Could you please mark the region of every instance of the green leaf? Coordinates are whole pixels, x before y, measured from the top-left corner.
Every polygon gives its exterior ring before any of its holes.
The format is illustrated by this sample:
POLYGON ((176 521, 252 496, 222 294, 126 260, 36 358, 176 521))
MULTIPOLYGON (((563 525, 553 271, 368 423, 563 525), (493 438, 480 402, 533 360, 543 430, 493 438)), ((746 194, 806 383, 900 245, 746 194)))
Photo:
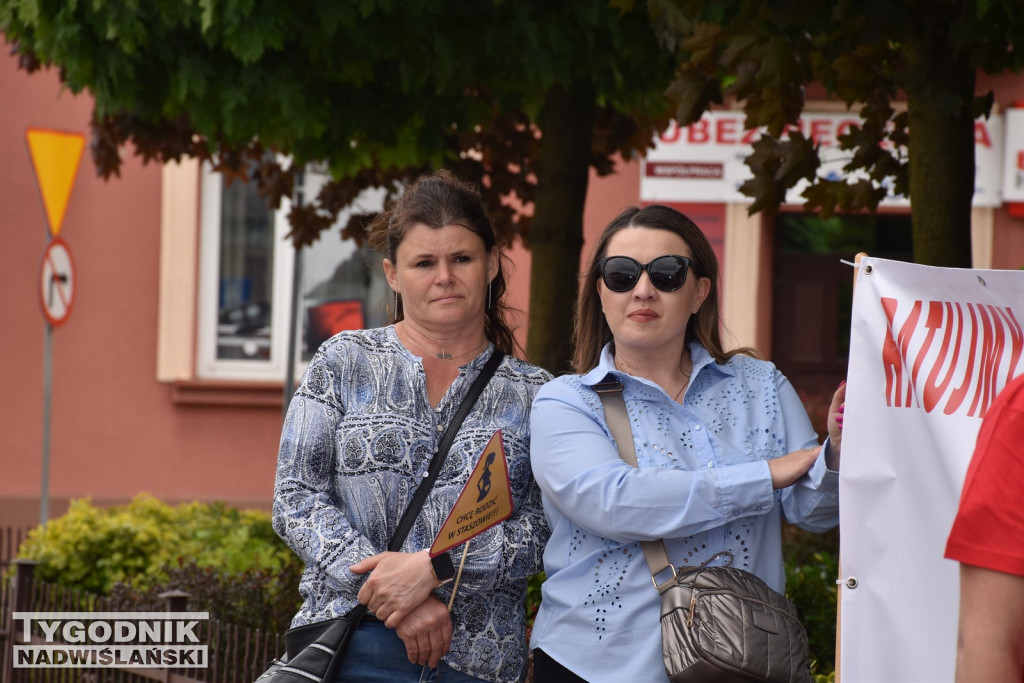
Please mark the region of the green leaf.
POLYGON ((209 32, 214 27, 215 6, 216 0, 199 0, 200 7, 202 11, 200 26, 203 33, 209 32))
POLYGON ((811 180, 815 177, 820 164, 819 147, 798 131, 791 131, 786 140, 781 142, 777 148, 782 160, 775 174, 775 179, 782 182, 787 189, 793 187, 801 180, 811 180))
POLYGON ((681 126, 686 126, 698 121, 709 108, 712 103, 722 103, 722 95, 715 81, 692 69, 684 69, 666 91, 666 96, 678 103, 676 118, 681 126))

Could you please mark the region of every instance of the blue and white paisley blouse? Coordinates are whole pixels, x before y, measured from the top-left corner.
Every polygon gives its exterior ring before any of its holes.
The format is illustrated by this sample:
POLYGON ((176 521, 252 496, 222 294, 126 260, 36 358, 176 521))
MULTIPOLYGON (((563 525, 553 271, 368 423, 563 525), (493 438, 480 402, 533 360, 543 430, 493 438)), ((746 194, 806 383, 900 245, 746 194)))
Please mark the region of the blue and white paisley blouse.
POLYGON ((532 462, 553 534, 544 554, 547 574, 531 643, 587 681, 666 682, 659 626, 660 600, 638 541, 663 538, 673 565, 699 565, 721 550, 732 551, 735 566, 753 572, 781 592, 785 579, 781 549, 781 518, 813 531, 824 531, 838 524, 838 473, 826 468, 824 450, 808 473, 787 489, 773 490, 768 460, 819 443, 802 403, 788 380, 771 363, 739 355, 719 365, 700 344, 691 343, 692 379, 680 406, 655 383, 617 371, 607 345, 597 368, 587 374, 559 377, 539 392, 532 411, 532 462), (621 381, 639 467, 633 468, 623 462, 608 429, 602 402, 592 387, 610 374, 621 381))
MULTIPOLYGON (((493 344, 464 366, 436 409, 429 404, 422 362, 399 342, 393 327, 339 333, 323 344, 309 364, 289 408, 283 429, 276 476, 273 516, 275 530, 307 564, 299 589, 304 602, 292 625, 299 625, 345 614, 357 604, 356 595, 365 577, 352 574, 350 565, 385 550, 403 511, 425 475, 441 436, 466 393, 494 349, 493 344)), ((463 423, 432 490, 401 549, 409 553, 430 547, 491 436, 500 427, 509 467, 514 508, 512 517, 472 539, 452 610, 453 634, 450 652, 443 658, 450 666, 469 675, 496 682, 520 681, 527 661, 523 604, 528 577, 541 569, 543 548, 549 534, 529 462, 529 412, 535 392, 552 377, 545 370, 506 356, 463 423)), ((447 603, 452 583, 435 592, 447 603)), ((451 550, 456 565, 461 558, 462 546, 451 550)))

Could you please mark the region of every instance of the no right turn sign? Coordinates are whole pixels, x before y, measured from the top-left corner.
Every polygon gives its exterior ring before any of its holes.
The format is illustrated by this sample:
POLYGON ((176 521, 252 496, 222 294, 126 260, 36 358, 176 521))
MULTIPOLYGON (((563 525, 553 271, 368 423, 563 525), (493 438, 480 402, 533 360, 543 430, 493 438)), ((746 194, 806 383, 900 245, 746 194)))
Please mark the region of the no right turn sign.
POLYGON ((67 245, 61 238, 55 238, 48 243, 42 259, 40 283, 40 296, 44 315, 51 325, 58 326, 66 321, 73 304, 75 288, 73 259, 67 245))

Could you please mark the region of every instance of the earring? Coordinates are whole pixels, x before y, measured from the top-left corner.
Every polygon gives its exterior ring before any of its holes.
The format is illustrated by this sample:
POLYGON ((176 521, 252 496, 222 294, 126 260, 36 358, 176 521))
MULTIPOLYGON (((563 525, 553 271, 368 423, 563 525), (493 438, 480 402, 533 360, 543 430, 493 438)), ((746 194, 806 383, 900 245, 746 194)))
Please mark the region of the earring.
POLYGON ((397 317, 399 306, 399 293, 396 289, 395 294, 395 302, 394 315, 397 317))
POLYGON ((491 310, 491 283, 489 280, 488 284, 487 297, 487 310, 491 310))

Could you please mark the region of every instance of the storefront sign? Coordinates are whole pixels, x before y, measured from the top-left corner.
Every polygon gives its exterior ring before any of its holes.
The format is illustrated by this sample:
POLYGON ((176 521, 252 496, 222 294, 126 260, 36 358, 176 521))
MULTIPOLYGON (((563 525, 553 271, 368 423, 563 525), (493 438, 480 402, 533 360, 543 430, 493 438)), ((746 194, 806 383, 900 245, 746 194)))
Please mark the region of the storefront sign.
MULTIPOLYGON (((659 138, 643 163, 641 175, 641 197, 644 201, 750 203, 751 199, 739 191, 739 186, 752 176, 744 161, 764 129, 744 130, 745 114, 741 111, 714 111, 705 114, 699 122, 684 128, 672 124, 659 138)), ((1000 194, 1003 158, 1003 123, 1001 115, 988 118, 975 123, 976 157, 976 175, 975 206, 998 206, 1001 201, 1000 194)), ((807 112, 800 120, 799 130, 820 146, 821 165, 818 175, 836 179, 847 176, 843 168, 853 153, 839 149, 838 138, 862 122, 858 115, 851 113, 821 113, 807 112)), ((802 185, 798 185, 787 194, 788 203, 802 204, 802 185)), ((891 196, 882 202, 886 206, 909 206, 909 200, 901 196, 891 196)))
POLYGON ((1005 115, 1005 135, 1006 139, 1002 183, 1003 200, 1007 202, 1024 203, 1024 108, 1009 108, 1005 115))

